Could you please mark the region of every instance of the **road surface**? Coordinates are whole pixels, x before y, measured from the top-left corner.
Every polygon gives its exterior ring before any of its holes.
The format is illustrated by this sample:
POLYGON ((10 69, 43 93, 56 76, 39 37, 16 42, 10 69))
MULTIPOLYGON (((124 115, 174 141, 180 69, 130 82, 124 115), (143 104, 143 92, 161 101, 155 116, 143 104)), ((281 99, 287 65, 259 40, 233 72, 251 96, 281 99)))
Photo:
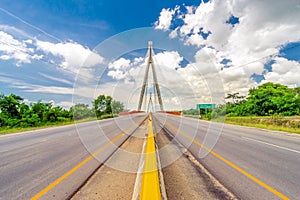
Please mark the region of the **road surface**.
POLYGON ((140 122, 145 118, 145 114, 117 118, 100 121, 96 121, 60 127, 14 134, 6 135, 0 137, 0 172, 1 176, 0 183, 0 200, 17 199, 29 199, 38 194, 44 199, 67 199, 90 175, 115 149, 119 145, 133 132, 140 122), (97 151, 100 152, 94 157, 90 155, 97 151), (52 183, 58 179, 61 178, 56 185, 52 183), (75 171, 70 174, 70 171, 75 167, 77 167, 75 171), (78 165, 84 163, 84 168, 78 165), (91 158, 88 161, 84 162, 87 158, 91 158), (112 139, 114 144, 110 143, 112 139))
MULTIPOLYGON (((147 114, 140 114, 105 120, 78 124, 2 136, 0 138, 0 172, 1 176, 0 183, 0 199, 29 199, 33 197, 44 199, 66 199, 75 192, 78 188, 114 151, 120 145, 128 138, 145 118, 147 114)), ((300 139, 299 135, 238 126, 221 124, 181 117, 154 113, 154 123, 159 124, 179 141, 183 145, 226 187, 241 199, 300 199, 300 139)), ((192 179, 194 177, 186 177, 192 179)))
POLYGON ((286 198, 295 199, 300 199, 300 135, 245 127, 216 123, 175 116, 160 114, 153 114, 162 126, 174 135, 177 140, 192 152, 195 157, 222 183, 231 191, 241 199, 282 199, 286 198), (214 150, 208 155, 210 149, 214 150))

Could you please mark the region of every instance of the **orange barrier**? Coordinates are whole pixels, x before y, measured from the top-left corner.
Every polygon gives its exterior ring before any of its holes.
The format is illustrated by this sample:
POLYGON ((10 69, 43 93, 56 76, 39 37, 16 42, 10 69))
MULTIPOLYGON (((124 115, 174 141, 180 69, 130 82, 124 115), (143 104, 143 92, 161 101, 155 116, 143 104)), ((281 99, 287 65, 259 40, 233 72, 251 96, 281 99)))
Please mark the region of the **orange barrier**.
POLYGON ((143 111, 126 111, 124 112, 119 112, 119 114, 117 115, 121 116, 133 114, 142 113, 146 113, 143 111))
POLYGON ((174 115, 180 116, 183 114, 179 111, 159 111, 160 113, 164 113, 174 115))
MULTIPOLYGON (((121 112, 117 115, 121 116, 140 113, 145 113, 145 111, 139 111, 133 110, 135 111, 129 111, 121 112)), ((157 111, 160 113, 164 113, 174 115, 180 116, 183 114, 179 111, 157 111)))

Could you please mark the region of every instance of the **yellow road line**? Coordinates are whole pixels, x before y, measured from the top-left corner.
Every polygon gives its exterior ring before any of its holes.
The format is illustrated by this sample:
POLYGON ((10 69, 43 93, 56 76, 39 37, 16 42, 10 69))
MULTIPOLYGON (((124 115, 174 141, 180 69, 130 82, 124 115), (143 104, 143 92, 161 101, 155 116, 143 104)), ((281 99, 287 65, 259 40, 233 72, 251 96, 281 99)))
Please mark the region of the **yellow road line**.
POLYGON ((157 160, 156 156, 155 143, 153 131, 152 121, 152 117, 150 114, 149 118, 148 129, 148 134, 145 152, 144 165, 142 181, 141 189, 140 194, 140 199, 143 200, 161 200, 161 196, 159 179, 158 175, 157 160))
POLYGON ((30 199, 32 200, 36 200, 38 199, 61 182, 72 174, 84 165, 93 158, 104 150, 109 146, 119 139, 135 126, 135 125, 140 123, 144 118, 140 120, 139 120, 133 125, 123 132, 114 138, 99 149, 95 152, 80 163, 67 172, 49 185, 34 196, 30 199))
POLYGON ((211 149, 205 146, 199 142, 183 132, 178 129, 170 124, 171 123, 166 122, 165 124, 178 133, 179 133, 185 137, 186 138, 190 140, 197 145, 209 152, 216 157, 224 162, 250 179, 263 187, 274 194, 282 199, 287 200, 289 200, 289 198, 275 189, 271 187, 257 178, 247 172, 241 168, 231 162, 215 152, 211 149))

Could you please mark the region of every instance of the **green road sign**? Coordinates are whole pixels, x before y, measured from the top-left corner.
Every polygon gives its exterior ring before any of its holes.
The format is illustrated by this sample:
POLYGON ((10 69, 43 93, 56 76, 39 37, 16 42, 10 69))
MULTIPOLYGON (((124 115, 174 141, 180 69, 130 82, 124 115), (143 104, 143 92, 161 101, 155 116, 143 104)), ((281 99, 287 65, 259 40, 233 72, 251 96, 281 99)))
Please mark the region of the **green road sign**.
POLYGON ((211 108, 215 108, 215 104, 197 104, 197 109, 204 109, 211 108))

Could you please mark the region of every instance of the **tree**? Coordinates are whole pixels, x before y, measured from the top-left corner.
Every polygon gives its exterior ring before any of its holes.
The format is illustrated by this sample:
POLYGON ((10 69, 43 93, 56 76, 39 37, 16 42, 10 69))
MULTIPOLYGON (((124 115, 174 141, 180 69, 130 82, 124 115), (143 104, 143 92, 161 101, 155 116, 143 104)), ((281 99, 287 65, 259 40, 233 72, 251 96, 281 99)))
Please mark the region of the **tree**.
POLYGON ((103 115, 105 113, 106 109, 106 102, 105 98, 106 99, 104 95, 101 95, 97 97, 98 98, 94 100, 93 103, 94 110, 97 117, 99 117, 103 115))
POLYGON ((300 105, 297 97, 296 90, 291 89, 284 85, 271 83, 270 82, 259 86, 258 88, 249 90, 249 95, 246 103, 251 113, 256 115, 263 116, 275 114, 281 114, 290 116, 291 115, 296 115, 300 105))
POLYGON ((113 101, 112 97, 108 96, 105 98, 106 105, 104 106, 106 107, 105 114, 112 114, 112 107, 111 104, 112 106, 112 101, 113 101))
POLYGON ((117 114, 123 111, 124 111, 124 104, 121 102, 113 100, 111 104, 112 112, 115 114, 117 114))
POLYGON ((103 95, 99 95, 93 102, 94 111, 95 111, 97 117, 101 117, 103 115, 112 114, 112 110, 111 105, 112 101, 112 97, 103 95))
POLYGON ((91 110, 87 104, 76 104, 70 108, 70 112, 72 113, 73 117, 75 120, 82 119, 95 116, 95 115, 92 110, 91 110))
POLYGON ((113 117, 113 113, 116 114, 124 110, 124 106, 121 102, 113 100, 114 99, 110 96, 100 95, 93 101, 93 108, 95 113, 98 118, 102 118, 113 117))
POLYGON ((51 103, 42 103, 40 99, 37 103, 31 103, 30 105, 33 112, 33 113, 37 114, 41 122, 47 122, 48 120, 48 113, 51 109, 52 105, 51 103))
POLYGON ((2 114, 2 115, 6 115, 9 118, 17 118, 17 119, 21 117, 20 114, 19 109, 20 105, 23 100, 21 97, 14 94, 10 94, 9 96, 4 96, 3 93, 0 97, 0 110, 2 114))
POLYGON ((237 92, 235 93, 229 94, 231 93, 227 94, 228 95, 224 98, 227 99, 232 99, 232 103, 239 103, 237 102, 245 98, 245 96, 239 96, 239 92, 237 92))
POLYGON ((233 99, 233 103, 229 102, 226 105, 226 111, 227 115, 232 116, 242 116, 251 115, 266 116, 276 114, 280 114, 288 116, 300 114, 300 91, 299 87, 293 89, 283 85, 268 82, 259 86, 260 87, 250 89, 247 99, 243 99, 243 97, 238 95, 238 93, 228 94, 226 98, 230 98, 233 99), (244 100, 237 100, 242 99, 244 100))
POLYGON ((40 100, 36 103, 25 104, 20 96, 13 94, 6 96, 2 94, 0 97, 0 127, 28 127, 37 126, 49 123, 49 122, 54 123, 60 121, 66 121, 72 119, 70 112, 58 106, 54 107, 51 103, 42 103, 40 100))

